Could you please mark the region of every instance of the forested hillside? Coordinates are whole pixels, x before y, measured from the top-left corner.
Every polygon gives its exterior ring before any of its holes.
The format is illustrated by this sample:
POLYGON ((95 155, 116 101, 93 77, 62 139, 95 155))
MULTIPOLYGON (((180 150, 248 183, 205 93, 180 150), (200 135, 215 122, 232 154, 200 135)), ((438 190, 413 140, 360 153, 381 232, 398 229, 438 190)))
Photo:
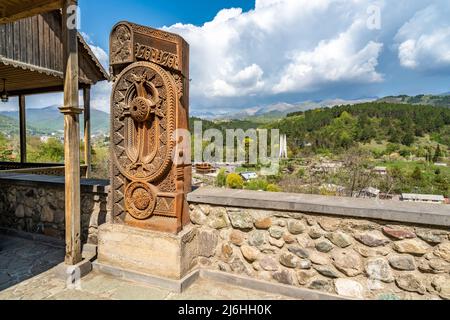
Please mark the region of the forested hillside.
POLYGON ((11 118, 0 114, 0 133, 5 134, 3 135, 17 134, 19 130, 19 127, 18 122, 11 118))
POLYGON ((419 105, 380 103, 365 103, 351 106, 340 106, 332 108, 319 109, 291 114, 286 118, 271 124, 271 127, 277 128, 288 135, 293 146, 311 145, 314 150, 325 149, 336 151, 347 149, 356 143, 369 143, 374 140, 380 143, 384 141, 410 146, 420 138, 429 135, 433 141, 450 147, 450 108, 419 105))

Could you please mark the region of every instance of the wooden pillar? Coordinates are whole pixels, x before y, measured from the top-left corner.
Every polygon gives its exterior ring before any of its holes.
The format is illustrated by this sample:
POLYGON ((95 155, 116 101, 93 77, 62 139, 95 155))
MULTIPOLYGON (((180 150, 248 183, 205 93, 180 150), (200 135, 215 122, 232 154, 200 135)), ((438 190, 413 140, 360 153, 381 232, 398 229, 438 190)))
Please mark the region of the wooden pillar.
POLYGON ((91 124, 90 111, 91 105, 90 107, 91 90, 90 86, 83 88, 84 110, 84 156, 85 164, 87 165, 86 178, 91 179, 91 169, 92 165, 91 152, 92 151, 91 146, 91 124))
POLYGON ((20 159, 22 164, 27 162, 27 151, 26 140, 26 107, 25 96, 23 95, 19 95, 19 110, 20 132, 20 159))
POLYGON ((68 265, 74 265, 82 261, 81 251, 80 228, 81 230, 80 207, 80 129, 79 116, 82 111, 79 107, 79 81, 78 50, 77 28, 73 23, 74 14, 77 14, 75 7, 77 4, 77 0, 63 0, 63 16, 62 23, 64 46, 64 61, 65 65, 64 74, 64 106, 59 109, 64 115, 64 138, 65 160, 65 213, 66 235, 66 252, 65 263, 68 265))

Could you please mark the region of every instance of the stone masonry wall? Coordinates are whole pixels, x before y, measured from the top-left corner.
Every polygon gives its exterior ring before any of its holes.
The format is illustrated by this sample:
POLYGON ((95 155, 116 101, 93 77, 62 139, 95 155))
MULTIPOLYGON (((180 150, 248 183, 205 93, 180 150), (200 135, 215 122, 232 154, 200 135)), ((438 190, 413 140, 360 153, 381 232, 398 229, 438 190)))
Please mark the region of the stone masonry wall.
MULTIPOLYGON (((41 185, 31 186, 10 185, 0 184, 0 227, 14 229, 27 232, 42 234, 63 240, 65 236, 65 203, 64 186, 45 186, 41 185)), ((107 194, 94 192, 82 191, 81 196, 81 218, 82 232, 81 237, 83 243, 87 242, 93 244, 97 244, 97 232, 98 226, 105 221, 106 213, 106 202, 107 194)))
POLYGON ((197 226, 199 234, 199 265, 203 267, 251 277, 263 280, 316 290, 348 297, 368 299, 450 299, 450 230, 376 220, 369 220, 290 212, 269 211, 215 206, 191 203, 190 208, 191 222, 197 226))

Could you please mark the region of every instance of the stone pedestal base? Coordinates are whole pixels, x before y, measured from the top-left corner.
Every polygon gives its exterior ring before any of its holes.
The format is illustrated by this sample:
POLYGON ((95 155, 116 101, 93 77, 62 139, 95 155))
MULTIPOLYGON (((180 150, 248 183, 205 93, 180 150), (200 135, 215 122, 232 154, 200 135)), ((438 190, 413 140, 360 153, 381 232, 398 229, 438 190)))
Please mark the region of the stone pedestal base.
POLYGON ((176 280, 180 280, 190 273, 196 267, 197 249, 197 230, 188 225, 180 234, 175 235, 141 229, 119 224, 104 224, 99 228, 98 237, 98 261, 100 264, 149 275, 176 280))

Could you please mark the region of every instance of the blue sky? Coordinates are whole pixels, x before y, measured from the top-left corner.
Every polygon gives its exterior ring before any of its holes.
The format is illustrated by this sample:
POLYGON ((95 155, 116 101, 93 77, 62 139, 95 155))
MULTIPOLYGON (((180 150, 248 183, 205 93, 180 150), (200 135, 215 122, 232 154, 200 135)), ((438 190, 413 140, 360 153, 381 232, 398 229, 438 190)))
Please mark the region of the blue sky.
MULTIPOLYGON (((403 94, 438 94, 450 91, 450 2, 446 0, 221 0, 170 1, 163 0, 96 1, 80 0, 81 16, 81 31, 103 64, 107 65, 109 33, 113 25, 120 20, 126 20, 179 33, 191 44, 191 111, 224 112, 278 103, 295 103, 309 100, 344 99, 354 99, 403 94)), ((108 112, 111 84, 101 83, 93 91, 93 106, 108 112)), ((60 103, 61 95, 31 96, 28 105, 37 107, 60 103)))
POLYGON ((201 25, 208 21, 212 20, 220 10, 224 8, 239 7, 246 11, 253 9, 255 4, 254 0, 201 0, 185 1, 177 0, 173 1, 161 0, 112 0, 104 1, 80 0, 79 4, 82 13, 81 18, 81 29, 85 32, 92 36, 93 41, 105 49, 108 47, 108 36, 114 24, 122 20, 132 21, 139 24, 152 26, 158 28, 172 25, 176 23, 188 23, 197 25, 201 25))

